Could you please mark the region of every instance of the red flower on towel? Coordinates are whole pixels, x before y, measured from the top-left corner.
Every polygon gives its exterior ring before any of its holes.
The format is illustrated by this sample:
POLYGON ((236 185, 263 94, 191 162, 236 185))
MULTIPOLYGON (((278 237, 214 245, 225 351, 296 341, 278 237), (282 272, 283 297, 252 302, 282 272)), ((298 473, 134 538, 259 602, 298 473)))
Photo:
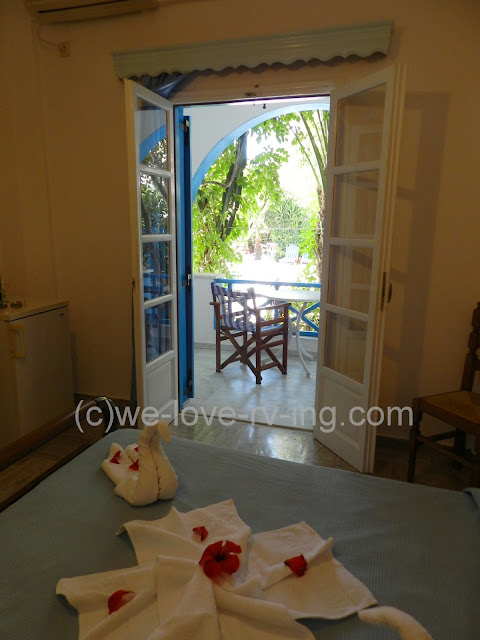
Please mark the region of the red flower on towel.
POLYGON ((302 553, 301 555, 285 560, 284 564, 290 568, 292 572, 296 574, 298 577, 302 577, 306 573, 308 563, 302 553))
POLYGON ((125 605, 132 600, 136 596, 135 592, 131 591, 122 590, 118 590, 109 597, 108 601, 108 605, 109 615, 116 611, 125 605))
POLYGON ((233 542, 227 540, 224 545, 219 541, 208 546, 204 551, 199 563, 202 567, 204 572, 209 578, 214 579, 223 573, 233 574, 239 569, 240 562, 237 554, 241 553, 241 547, 233 542))
POLYGON ((139 461, 138 459, 130 465, 129 468, 130 469, 134 471, 138 471, 139 469, 139 461))
POLYGON ((208 531, 205 526, 199 526, 193 528, 193 533, 199 536, 201 541, 205 540, 206 539, 208 535, 208 531))
POLYGON ((121 450, 118 450, 113 456, 110 460, 110 463, 119 464, 120 464, 119 457, 120 459, 121 454, 121 450))

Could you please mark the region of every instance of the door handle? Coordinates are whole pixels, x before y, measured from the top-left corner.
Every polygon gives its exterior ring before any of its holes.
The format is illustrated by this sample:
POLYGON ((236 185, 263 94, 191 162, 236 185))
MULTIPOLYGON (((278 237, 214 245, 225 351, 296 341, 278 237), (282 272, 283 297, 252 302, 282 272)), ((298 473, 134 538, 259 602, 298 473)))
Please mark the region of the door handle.
POLYGON ((24 338, 24 329, 22 325, 12 325, 8 327, 9 341, 9 349, 10 357, 15 358, 20 358, 25 357, 24 338), (18 338, 18 350, 17 347, 17 336, 18 338))
POLYGON ((189 290, 191 289, 192 281, 192 274, 191 272, 187 272, 186 276, 182 281, 182 286, 187 287, 188 291, 189 290))

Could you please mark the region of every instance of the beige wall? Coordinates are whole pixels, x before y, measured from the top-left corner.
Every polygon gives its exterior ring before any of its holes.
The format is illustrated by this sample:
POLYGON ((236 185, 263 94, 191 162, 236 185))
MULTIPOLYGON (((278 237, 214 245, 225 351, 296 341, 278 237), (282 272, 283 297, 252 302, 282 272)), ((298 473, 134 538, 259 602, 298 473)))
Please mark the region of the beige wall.
MULTIPOLYGON (((72 56, 62 59, 54 48, 37 40, 21 2, 0 1, 2 72, 8 90, 5 102, 0 100, 2 136, 1 166, 2 214, 0 225, 0 267, 19 293, 57 293, 71 300, 78 392, 128 397, 130 380, 130 253, 125 120, 122 83, 113 75, 112 51, 303 30, 393 18, 396 24, 390 53, 387 60, 346 62, 340 65, 317 65, 295 76, 318 81, 319 87, 357 77, 392 62, 408 63, 406 110, 402 147, 392 261, 394 295, 388 311, 382 387, 382 403, 404 404, 415 394, 436 391, 459 383, 471 308, 480 297, 478 237, 480 229, 477 198, 480 101, 478 39, 480 13, 476 0, 395 0, 352 2, 345 0, 298 0, 293 11, 291 0, 210 0, 161 9, 142 15, 41 28, 40 35, 49 41, 70 41, 72 56)), ((246 82, 240 73, 226 81, 232 86, 246 82)), ((290 81, 293 71, 274 76, 281 81, 290 81)))
POLYGON ((10 293, 21 293, 35 290, 38 296, 55 295, 54 258, 52 248, 53 239, 48 188, 48 170, 45 153, 45 127, 42 110, 42 88, 38 54, 32 44, 30 24, 25 18, 22 6, 11 7, 16 4, 3 2, 0 9, 1 27, 0 53, 1 57, 2 100, 0 109, 2 137, 0 163, 2 200, 0 265, 8 281, 10 293))

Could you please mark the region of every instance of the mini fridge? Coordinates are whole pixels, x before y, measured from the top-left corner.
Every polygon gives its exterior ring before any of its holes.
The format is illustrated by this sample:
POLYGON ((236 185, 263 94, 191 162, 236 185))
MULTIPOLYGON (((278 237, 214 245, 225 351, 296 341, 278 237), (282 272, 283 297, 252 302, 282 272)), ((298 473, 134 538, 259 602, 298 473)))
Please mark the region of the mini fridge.
POLYGON ((73 409, 74 399, 68 301, 62 300, 30 300, 26 299, 21 307, 0 309, 0 447, 24 435, 73 409))

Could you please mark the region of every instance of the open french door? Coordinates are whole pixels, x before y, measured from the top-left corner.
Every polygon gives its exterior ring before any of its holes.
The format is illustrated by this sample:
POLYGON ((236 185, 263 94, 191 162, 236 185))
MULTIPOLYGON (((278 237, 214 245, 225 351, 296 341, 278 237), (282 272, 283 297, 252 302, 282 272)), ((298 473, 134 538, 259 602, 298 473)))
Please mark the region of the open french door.
POLYGON ((152 407, 158 411, 160 416, 169 421, 175 418, 178 411, 178 364, 175 188, 173 121, 173 104, 131 81, 127 80, 125 84, 131 207, 133 286, 134 345, 137 401, 139 408, 152 407))
MULTIPOLYGON (((315 437, 361 472, 373 472, 376 427, 367 424, 367 411, 378 404, 392 229, 399 147, 404 98, 405 68, 391 67, 331 93, 331 105, 322 276, 322 290, 319 332, 315 437)), ((378 414, 368 415, 375 422, 378 414)))

